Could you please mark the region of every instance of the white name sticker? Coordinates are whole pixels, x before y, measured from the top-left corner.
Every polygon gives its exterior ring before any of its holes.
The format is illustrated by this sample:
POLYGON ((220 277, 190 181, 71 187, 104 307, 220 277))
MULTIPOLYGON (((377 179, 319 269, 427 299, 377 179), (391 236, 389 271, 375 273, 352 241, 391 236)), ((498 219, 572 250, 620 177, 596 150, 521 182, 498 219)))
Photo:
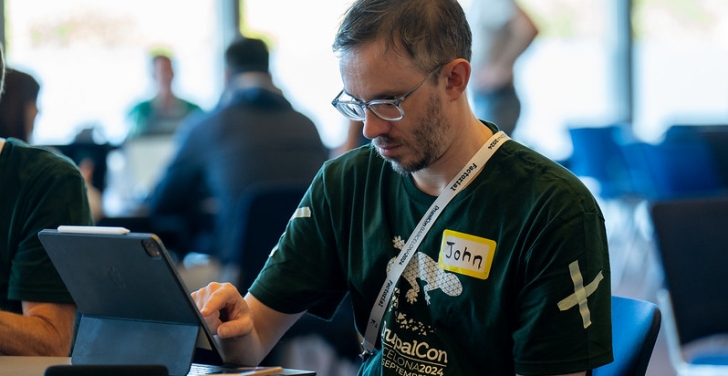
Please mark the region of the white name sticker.
POLYGON ((488 278, 496 248, 495 241, 481 237, 445 229, 443 233, 438 265, 444 270, 484 280, 488 278))

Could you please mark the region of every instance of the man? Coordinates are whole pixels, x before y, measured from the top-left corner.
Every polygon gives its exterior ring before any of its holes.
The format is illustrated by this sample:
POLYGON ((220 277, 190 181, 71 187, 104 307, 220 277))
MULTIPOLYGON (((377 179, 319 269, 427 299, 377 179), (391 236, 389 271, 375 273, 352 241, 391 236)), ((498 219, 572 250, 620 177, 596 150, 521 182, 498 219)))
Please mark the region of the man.
POLYGON ((317 128, 311 120, 295 110, 273 83, 269 70, 269 53, 264 41, 257 39, 242 38, 230 44, 225 53, 226 73, 226 91, 218 109, 208 115, 192 118, 181 126, 181 142, 179 151, 174 157, 161 180, 148 200, 150 215, 181 215, 187 218, 190 227, 195 228, 200 216, 211 213, 214 219, 213 237, 200 233, 198 239, 211 238, 212 245, 199 240, 196 252, 212 253, 225 265, 236 265, 240 252, 233 241, 237 230, 236 211, 238 200, 246 189, 254 184, 271 183, 299 183, 307 186, 328 156, 328 151, 321 141, 317 128))
MULTIPOLYGON (((76 306, 36 235, 40 230, 65 225, 93 225, 83 178, 73 163, 47 150, 30 146, 16 138, 0 138, 0 339, 0 355, 47 356, 68 356, 71 346, 76 306)), ((3 84, 4 64, 0 48, 0 88, 3 84)), ((18 95, 7 91, 3 96, 18 95)))
POLYGON ((305 312, 325 317, 332 315, 342 298, 348 294, 353 304, 357 329, 364 336, 362 375, 434 374, 439 375, 581 375, 612 360, 609 267, 604 219, 593 197, 575 176, 550 160, 499 133, 496 125, 479 121, 471 112, 465 92, 470 74, 470 31, 462 9, 456 0, 358 0, 348 10, 333 46, 340 54, 340 70, 345 88, 332 103, 349 119, 364 121, 364 135, 373 142, 326 163, 314 180, 275 250, 244 299, 229 285, 214 283, 192 294, 204 317, 221 339, 222 346, 240 362, 255 364, 295 320, 305 312))
POLYGON ((472 85, 474 110, 479 118, 496 123, 507 135, 512 135, 520 115, 521 104, 514 86, 513 68, 517 59, 530 45, 538 33, 538 29, 526 13, 512 0, 476 0, 471 3, 468 15, 473 31, 472 85))
POLYGON ((200 110, 199 106, 176 96, 172 87, 174 72, 171 57, 157 53, 151 58, 152 68, 152 77, 157 88, 157 92, 154 98, 136 104, 130 111, 128 116, 132 123, 132 127, 127 137, 132 138, 151 135, 172 135, 185 117, 194 112, 200 110))

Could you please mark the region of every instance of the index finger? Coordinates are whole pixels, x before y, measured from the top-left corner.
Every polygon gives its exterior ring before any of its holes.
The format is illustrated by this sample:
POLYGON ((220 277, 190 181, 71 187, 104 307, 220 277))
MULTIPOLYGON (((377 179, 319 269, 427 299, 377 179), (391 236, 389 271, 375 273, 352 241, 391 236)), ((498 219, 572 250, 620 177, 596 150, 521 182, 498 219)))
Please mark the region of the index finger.
POLYGON ((234 306, 242 298, 235 287, 229 284, 223 284, 212 282, 205 287, 192 293, 192 296, 200 312, 203 316, 207 316, 216 312, 222 311, 231 306, 234 306))

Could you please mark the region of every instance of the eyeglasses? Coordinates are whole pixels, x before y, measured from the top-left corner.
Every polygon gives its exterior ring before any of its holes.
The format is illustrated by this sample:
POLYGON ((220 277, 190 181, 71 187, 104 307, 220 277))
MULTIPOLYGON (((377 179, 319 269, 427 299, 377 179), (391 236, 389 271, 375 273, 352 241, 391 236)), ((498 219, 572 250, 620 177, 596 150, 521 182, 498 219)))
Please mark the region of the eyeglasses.
POLYGON ((440 69, 442 65, 438 65, 433 71, 406 93, 398 98, 390 99, 375 99, 367 102, 363 102, 355 100, 340 100, 340 97, 345 94, 343 89, 331 103, 340 113, 350 120, 359 121, 365 120, 367 108, 380 118, 387 121, 400 121, 404 116, 404 112, 401 105, 404 101, 436 73, 440 69))

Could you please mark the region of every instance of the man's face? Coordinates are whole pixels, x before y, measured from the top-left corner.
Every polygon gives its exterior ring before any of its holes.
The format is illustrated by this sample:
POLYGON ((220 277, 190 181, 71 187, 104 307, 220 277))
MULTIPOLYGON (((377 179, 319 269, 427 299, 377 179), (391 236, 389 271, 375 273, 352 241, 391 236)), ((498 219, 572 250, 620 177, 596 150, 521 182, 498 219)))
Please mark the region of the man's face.
POLYGON ((161 87, 167 88, 171 87, 171 84, 174 77, 174 73, 172 65, 170 60, 165 58, 158 58, 154 60, 153 69, 153 77, 157 82, 157 84, 161 87))
MULTIPOLYGON (((428 167, 439 159, 446 148, 450 126, 443 114, 438 88, 429 79, 400 105, 406 115, 400 121, 385 121, 367 109, 364 124, 364 136, 370 139, 381 157, 389 162, 395 171, 403 175, 412 173, 428 167)), ((428 74, 414 67, 410 59, 392 50, 385 51, 382 43, 375 42, 365 45, 342 56, 340 67, 346 93, 361 101, 369 101, 375 99, 389 99, 402 96, 424 78, 428 74)))

